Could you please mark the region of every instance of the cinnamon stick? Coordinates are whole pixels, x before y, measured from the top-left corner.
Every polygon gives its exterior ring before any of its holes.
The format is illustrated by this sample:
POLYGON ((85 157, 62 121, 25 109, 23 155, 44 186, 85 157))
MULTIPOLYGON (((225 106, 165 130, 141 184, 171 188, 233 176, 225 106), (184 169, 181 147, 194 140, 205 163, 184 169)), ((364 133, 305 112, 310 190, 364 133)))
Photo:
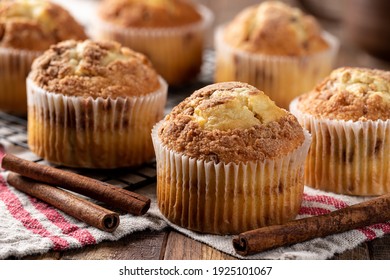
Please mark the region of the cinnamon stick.
POLYGON ((276 225, 257 229, 241 233, 233 239, 233 246, 236 252, 241 255, 249 255, 262 252, 270 249, 302 242, 316 238, 322 237, 378 223, 386 222, 390 220, 390 194, 386 194, 376 198, 360 203, 323 215, 295 220, 282 225, 276 225))
POLYGON ((55 187, 40 183, 24 177, 12 172, 10 172, 7 177, 7 182, 17 189, 41 200, 86 223, 90 225, 105 231, 112 232, 119 226, 119 215, 116 213, 75 195, 71 193, 55 187))
POLYGON ((2 160, 2 168, 19 174, 26 177, 55 186, 59 186, 63 188, 95 199, 125 211, 134 215, 142 215, 146 213, 150 206, 150 199, 144 196, 88 177, 47 166, 39 164, 19 158, 11 154, 6 154, 2 160))

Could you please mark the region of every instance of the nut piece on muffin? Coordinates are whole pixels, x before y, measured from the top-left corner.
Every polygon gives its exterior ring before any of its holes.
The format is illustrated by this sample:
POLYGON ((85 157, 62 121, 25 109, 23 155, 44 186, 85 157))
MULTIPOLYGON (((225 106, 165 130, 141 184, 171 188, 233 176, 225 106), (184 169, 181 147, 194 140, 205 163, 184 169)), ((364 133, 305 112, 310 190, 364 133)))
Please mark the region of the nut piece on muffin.
POLYGON ((171 222, 192 230, 218 234, 232 234, 262 226, 285 222, 294 218, 299 210, 303 192, 303 165, 310 142, 310 137, 303 130, 293 115, 277 106, 262 92, 250 85, 238 82, 229 82, 210 85, 197 91, 178 105, 153 129, 152 136, 156 151, 157 169, 157 189, 158 205, 161 211, 171 222))
POLYGON ((154 158, 154 153, 149 130, 162 118, 167 94, 167 86, 164 80, 160 78, 150 62, 144 55, 133 51, 115 42, 95 41, 90 40, 80 41, 68 40, 55 45, 34 61, 28 80, 28 143, 31 150, 48 161, 53 163, 76 167, 97 168, 112 168, 137 165, 154 158))
POLYGON ((215 78, 217 82, 236 80, 246 82, 262 88, 279 106, 287 108, 293 98, 311 89, 314 85, 331 71, 332 65, 338 46, 337 39, 323 31, 315 18, 304 13, 300 10, 278 1, 267 1, 248 7, 239 13, 233 20, 218 28, 215 39, 217 57, 215 78))
POLYGON ((381 70, 362 68, 343 67, 335 70, 310 92, 303 95, 294 100, 291 105, 291 112, 295 114, 302 125, 308 129, 313 135, 313 140, 306 165, 305 183, 313 187, 335 192, 353 195, 379 195, 390 192, 390 72, 381 70))
POLYGON ((26 88, 25 80, 29 72, 32 61, 51 45, 67 39, 73 39, 82 40, 86 39, 86 35, 82 26, 64 9, 58 5, 48 1, 30 0, 18 0, 14 1, 0 1, 0 69, 3 69, 0 73, 0 109, 12 113, 23 115, 27 113, 26 88))
POLYGON ((95 30, 97 38, 115 40, 127 46, 148 56, 157 70, 170 85, 178 85, 186 83, 194 79, 200 71, 205 33, 211 23, 212 17, 211 11, 205 7, 185 0, 150 0, 146 1, 136 0, 105 0, 100 3, 95 30))

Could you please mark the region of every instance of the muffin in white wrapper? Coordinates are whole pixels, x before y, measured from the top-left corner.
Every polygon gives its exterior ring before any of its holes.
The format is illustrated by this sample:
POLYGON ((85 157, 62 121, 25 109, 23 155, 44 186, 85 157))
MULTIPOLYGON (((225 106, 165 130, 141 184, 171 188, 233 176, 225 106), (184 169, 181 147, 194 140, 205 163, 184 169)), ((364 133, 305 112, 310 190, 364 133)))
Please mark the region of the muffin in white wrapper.
POLYGON ((150 136, 150 128, 163 117, 167 94, 167 85, 164 80, 160 78, 161 85, 160 89, 147 95, 136 97, 100 98, 67 96, 60 94, 48 92, 37 86, 32 81, 28 79, 28 130, 29 134, 28 141, 29 146, 32 151, 53 163, 74 167, 95 168, 113 168, 135 166, 154 159, 154 152, 150 136))
POLYGON ((260 4, 246 8, 235 17, 232 21, 217 28, 215 35, 216 58, 215 77, 215 82, 240 81, 248 83, 261 89, 279 106, 287 109, 292 99, 301 94, 308 91, 332 70, 339 47, 339 42, 337 38, 329 33, 321 30, 312 17, 305 15, 295 8, 291 8, 282 3, 267 1, 260 4))
MULTIPOLYGON (((155 25, 151 26, 135 26, 116 23, 98 16, 94 24, 93 35, 98 39, 104 39, 115 40, 126 46, 144 54, 151 60, 155 68, 170 85, 179 85, 187 83, 195 79, 200 71, 206 36, 213 20, 213 13, 206 6, 200 5, 194 5, 194 8, 200 16, 199 20, 182 25, 177 25, 163 26, 159 26, 159 17, 157 17, 155 25)), ((170 13, 170 9, 162 7, 160 11, 170 13)), ((148 2, 140 4, 148 7, 148 2)), ((173 22, 176 15, 171 16, 173 22)), ((110 3, 111 6, 116 3, 110 3)))
POLYGON ((154 153, 150 131, 155 124, 163 118, 167 95, 167 83, 156 73, 147 59, 142 55, 113 42, 96 42, 88 40, 83 42, 67 41, 54 46, 35 62, 27 82, 28 90, 28 145, 33 152, 50 162, 67 166, 89 168, 113 168, 135 166, 153 159, 154 153), (64 68, 57 72, 50 71, 50 67, 59 66, 64 68))
POLYGON ((27 111, 26 79, 30 70, 33 60, 44 52, 36 51, 20 50, 0 47, 0 110, 13 114, 24 116, 27 111))
POLYGON ((306 114, 297 109, 297 98, 291 103, 290 112, 296 116, 298 120, 312 135, 312 141, 305 167, 305 184, 309 186, 327 191, 344 194, 353 195, 369 196, 386 194, 390 192, 390 120, 380 120, 352 121, 318 118, 309 114, 306 114))
POLYGON ((298 97, 290 103, 290 112, 295 115, 302 126, 312 134, 312 141, 305 167, 305 184, 315 188, 342 194, 367 196, 380 195, 390 192, 390 71, 363 68, 343 67, 335 70, 311 91, 298 97))
POLYGON ((64 40, 71 39, 86 39, 86 35, 83 28, 67 11, 57 4, 41 0, 16 0, 14 1, 0 1, 0 110, 9 113, 25 117, 27 113, 26 79, 30 71, 33 60, 42 54, 51 45, 64 40))
MULTIPOLYGON (((173 116, 167 118, 156 125, 151 132, 156 155, 157 171, 157 200, 160 211, 169 221, 182 227, 195 231, 216 234, 234 234, 264 226, 275 224, 281 224, 295 218, 300 208, 303 194, 304 164, 311 139, 310 134, 298 125, 294 127, 297 131, 301 130, 300 141, 290 152, 275 152, 280 154, 272 158, 244 161, 240 156, 251 157, 245 153, 233 158, 231 162, 222 160, 223 156, 218 152, 232 149, 226 153, 227 157, 233 156, 235 147, 229 144, 224 148, 212 148, 217 141, 222 146, 227 134, 230 139, 236 139, 236 135, 230 136, 230 130, 223 131, 219 140, 201 139, 203 130, 183 130, 179 137, 189 141, 183 144, 180 139, 174 144, 171 139, 165 141, 170 145, 177 145, 176 148, 169 147, 161 138, 182 127, 178 120, 173 116), (193 156, 186 149, 195 144, 206 150, 208 154, 205 159, 201 156, 193 156), (165 133, 161 131, 163 125, 167 125, 163 129, 169 130, 165 133), (206 148, 208 141, 211 149, 206 148), (177 151, 185 146, 184 151, 177 151), (192 133, 195 138, 190 140, 192 133), (203 141, 206 146, 201 147, 203 141)), ((215 92, 230 90, 235 94, 230 85, 240 90, 244 87, 252 92, 253 88, 241 83, 223 83, 210 86, 195 92, 195 96, 184 101, 192 107, 199 99, 203 91, 216 90, 215 92)), ((273 114, 269 112, 275 110, 274 104, 267 107, 268 101, 264 102, 264 114, 273 114)), ((226 91, 221 99, 216 99, 217 107, 212 108, 217 111, 221 100, 226 100, 226 91)), ((184 106, 184 113, 191 111, 190 107, 184 106)), ((207 103, 210 92, 203 96, 207 103)), ((254 91, 248 95, 256 96, 259 92, 254 91)), ((280 149, 276 143, 273 152, 280 149)), ((227 108, 234 104, 227 101, 227 108)), ((287 134, 295 139, 290 130, 287 134)), ((263 140, 253 138, 254 142, 263 140)), ((279 124, 274 123, 275 127, 279 128, 279 124)), ((261 126, 253 129, 262 130, 261 126)), ((280 137, 275 134, 275 138, 280 137)))

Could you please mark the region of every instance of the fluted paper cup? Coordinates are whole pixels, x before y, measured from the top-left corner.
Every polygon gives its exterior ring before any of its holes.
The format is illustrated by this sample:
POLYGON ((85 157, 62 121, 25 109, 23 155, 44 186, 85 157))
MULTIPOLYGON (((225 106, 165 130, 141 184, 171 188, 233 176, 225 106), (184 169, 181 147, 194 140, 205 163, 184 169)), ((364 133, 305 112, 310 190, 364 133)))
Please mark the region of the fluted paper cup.
POLYGON ((199 232, 218 234, 234 234, 264 226, 275 224, 280 224, 295 218, 300 208, 303 192, 303 173, 304 163, 310 143, 310 135, 305 130, 305 141, 300 147, 288 154, 274 160, 254 161, 239 164, 231 163, 226 164, 221 162, 217 164, 212 161, 197 160, 171 150, 163 145, 158 133, 161 122, 152 129, 152 137, 156 155, 157 169, 157 200, 160 211, 169 221, 182 227, 199 232))
POLYGON ((323 37, 328 43, 329 47, 327 50, 310 55, 304 56, 288 56, 268 55, 246 52, 230 46, 224 41, 224 25, 217 28, 215 36, 216 57, 215 82, 239 81, 248 83, 262 90, 280 107, 287 109, 290 103, 294 98, 311 89, 322 79, 331 72, 339 47, 339 42, 337 38, 326 32, 323 33, 323 37))
POLYGON ((167 83, 160 77, 160 89, 147 95, 134 97, 102 98, 67 96, 56 93, 48 92, 38 86, 31 80, 27 79, 28 95, 28 145, 33 152, 50 162, 73 167, 96 168, 114 168, 138 165, 154 158, 154 151, 150 135, 150 131, 155 123, 162 119, 167 96, 167 83))
POLYGON ((212 22, 213 18, 213 14, 209 9, 202 5, 198 5, 197 8, 202 17, 200 22, 179 27, 153 28, 126 28, 117 26, 98 18, 96 20, 93 33, 96 38, 114 40, 134 50, 142 53, 148 56, 157 72, 171 85, 178 85, 183 84, 195 79, 200 71, 202 61, 202 57, 206 33, 212 22))
POLYGON ((18 49, 4 48, 0 47, 0 110, 13 114, 23 116, 27 116, 27 105, 26 82, 26 78, 30 70, 33 60, 43 53, 39 51, 17 50, 18 49))
POLYGON ((297 108, 298 98, 291 103, 290 111, 295 115, 302 126, 308 130, 312 135, 312 143, 308 155, 305 168, 305 184, 312 187, 332 192, 351 195, 372 196, 385 194, 390 192, 390 120, 345 121, 341 120, 320 119, 308 114, 304 113, 297 108))

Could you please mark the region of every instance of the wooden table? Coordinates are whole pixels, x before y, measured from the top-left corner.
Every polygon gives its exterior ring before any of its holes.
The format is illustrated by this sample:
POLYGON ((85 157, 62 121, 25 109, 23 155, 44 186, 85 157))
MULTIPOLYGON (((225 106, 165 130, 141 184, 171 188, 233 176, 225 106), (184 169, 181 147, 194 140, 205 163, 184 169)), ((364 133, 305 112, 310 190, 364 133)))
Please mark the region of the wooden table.
MULTIPOLYGON (((167 229, 161 232, 154 232, 148 231, 135 233, 127 236, 115 242, 108 241, 92 246, 88 246, 82 249, 70 250, 63 252, 51 252, 41 255, 34 255, 23 258, 25 259, 61 259, 94 260, 98 259, 111 260, 157 260, 161 259, 170 260, 231 260, 235 258, 214 249, 197 241, 193 240, 174 230, 167 229)), ((390 63, 372 57, 351 44, 341 22, 320 20, 324 28, 338 37, 341 42, 341 49, 337 61, 337 66, 360 66, 373 67, 390 70, 390 63)), ((334 257, 334 259, 346 259, 350 260, 361 259, 390 259, 390 235, 385 237, 368 242, 334 257)), ((257 1, 225 1, 221 0, 215 1, 208 0, 199 1, 209 5, 215 10, 220 12, 216 18, 216 24, 224 21, 243 7, 249 4, 257 1)), ((170 99, 171 106, 180 101, 185 96, 181 95, 175 97, 170 99)), ((188 87, 186 91, 188 94, 202 84, 198 83, 188 87)), ((183 92, 181 88, 177 91, 183 92)))

